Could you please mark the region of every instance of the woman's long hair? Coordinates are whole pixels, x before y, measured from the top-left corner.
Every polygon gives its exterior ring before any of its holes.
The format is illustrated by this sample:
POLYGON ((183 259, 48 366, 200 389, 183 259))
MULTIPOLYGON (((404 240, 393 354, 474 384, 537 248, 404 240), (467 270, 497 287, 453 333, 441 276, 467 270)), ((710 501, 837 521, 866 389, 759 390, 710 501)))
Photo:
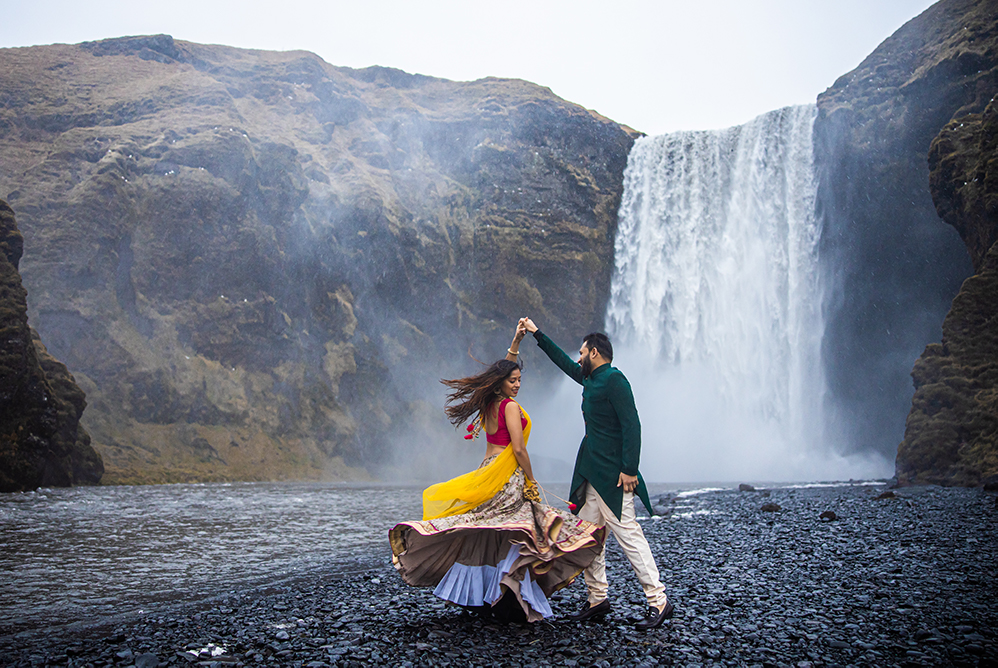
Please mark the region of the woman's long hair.
POLYGON ((447 395, 445 411, 451 423, 458 427, 480 412, 484 417, 486 409, 497 399, 496 390, 513 371, 522 368, 517 362, 502 359, 491 364, 485 371, 473 376, 452 380, 444 379, 440 382, 454 390, 447 395))

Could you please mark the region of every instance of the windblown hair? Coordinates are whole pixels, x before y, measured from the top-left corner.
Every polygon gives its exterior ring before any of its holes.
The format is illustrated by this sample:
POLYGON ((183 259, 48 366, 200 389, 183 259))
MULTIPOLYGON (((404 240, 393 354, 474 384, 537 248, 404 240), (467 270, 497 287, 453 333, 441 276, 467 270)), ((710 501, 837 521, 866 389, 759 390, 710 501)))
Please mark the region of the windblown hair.
POLYGON ((598 353, 608 361, 612 361, 613 357, 613 350, 611 342, 606 334, 599 332, 595 332, 589 334, 584 337, 583 342, 588 348, 597 350, 598 353))
POLYGON ((454 390, 447 395, 445 412, 450 422, 456 426, 463 424, 477 414, 483 414, 497 398, 496 391, 515 369, 523 369, 519 363, 503 359, 492 363, 485 371, 473 376, 452 380, 444 379, 440 382, 454 390))

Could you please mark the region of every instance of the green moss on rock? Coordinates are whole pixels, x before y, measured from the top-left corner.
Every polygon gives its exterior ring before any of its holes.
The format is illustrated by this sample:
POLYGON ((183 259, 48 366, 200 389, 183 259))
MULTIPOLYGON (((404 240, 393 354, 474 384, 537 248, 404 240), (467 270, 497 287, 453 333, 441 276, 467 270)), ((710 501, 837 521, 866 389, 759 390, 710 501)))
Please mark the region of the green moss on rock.
POLYGON ((961 232, 978 272, 964 282, 943 325, 942 343, 929 345, 912 370, 915 390, 904 438, 897 452, 897 474, 900 482, 976 485, 989 476, 998 474, 998 243, 998 107, 993 99, 984 112, 961 117, 948 124, 932 144, 929 160, 932 171, 930 177, 933 197, 941 217, 961 232), (980 249, 990 243, 985 253, 980 249))

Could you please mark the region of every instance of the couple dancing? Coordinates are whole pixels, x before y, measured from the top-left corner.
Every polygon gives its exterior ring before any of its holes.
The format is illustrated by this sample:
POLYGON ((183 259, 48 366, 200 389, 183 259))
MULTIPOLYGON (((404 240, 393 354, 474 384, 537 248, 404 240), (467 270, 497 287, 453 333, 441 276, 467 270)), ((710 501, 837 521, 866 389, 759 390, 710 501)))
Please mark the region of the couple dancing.
POLYGON ((548 597, 583 572, 589 593, 585 607, 568 618, 577 621, 601 618, 611 610, 605 568, 605 536, 609 526, 632 566, 648 600, 649 614, 635 628, 654 629, 673 613, 673 604, 668 601, 651 550, 635 517, 634 492, 651 508, 639 470, 640 426, 630 386, 623 374, 612 366, 613 350, 607 335, 593 332, 584 338, 577 363, 537 328, 530 318, 522 318, 505 357, 474 377, 441 381, 453 390, 448 396, 446 414, 456 426, 469 421, 467 439, 486 432, 486 458, 477 470, 426 489, 423 494, 423 520, 400 523, 389 532, 394 564, 408 585, 435 586, 434 594, 450 602, 510 619, 536 621, 553 615, 548 597), (531 426, 529 415, 514 401, 520 387, 519 344, 530 331, 541 349, 564 372, 583 387, 582 409, 587 431, 577 456, 570 494, 572 514, 542 503, 526 448, 531 426))

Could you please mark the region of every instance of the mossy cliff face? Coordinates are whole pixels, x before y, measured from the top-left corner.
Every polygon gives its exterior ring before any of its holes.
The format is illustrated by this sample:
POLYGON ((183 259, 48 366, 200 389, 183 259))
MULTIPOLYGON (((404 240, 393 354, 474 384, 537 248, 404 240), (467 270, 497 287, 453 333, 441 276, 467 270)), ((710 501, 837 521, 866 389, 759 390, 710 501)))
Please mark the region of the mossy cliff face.
POLYGON ((944 322, 942 342, 928 345, 911 373, 916 387, 903 441, 898 448, 897 473, 900 482, 975 485, 998 472, 998 243, 998 106, 993 99, 983 114, 964 115, 947 125, 932 144, 929 159, 932 194, 941 218, 961 232, 973 260, 976 274, 965 281, 944 322))
POLYGON ((601 326, 612 266, 612 246, 624 166, 633 139, 624 128, 528 82, 495 79, 458 83, 381 68, 339 69, 306 52, 276 53, 191 44, 156 35, 83 44, 0 50, 0 193, 9 193, 29 245, 22 267, 32 318, 51 350, 73 370, 91 400, 85 421, 107 463, 107 482, 360 477, 399 445, 395 439, 440 410, 439 377, 468 372, 467 347, 482 359, 504 352, 517 317, 531 314, 554 336, 570 340, 601 326))
POLYGON ((998 239, 998 131, 998 110, 994 97, 983 114, 972 114, 952 120, 934 140, 929 150, 930 187, 939 217, 957 230, 967 247, 976 274, 982 271, 987 253, 998 239))
POLYGON ((819 212, 824 222, 822 254, 827 284, 836 288, 827 296, 824 354, 832 403, 838 408, 835 427, 843 429, 846 441, 858 449, 874 448, 893 459, 911 401, 910 368, 927 343, 939 340, 939 327, 962 281, 973 273, 966 248, 952 228, 940 223, 928 189, 929 177, 925 157, 935 136, 953 117, 982 112, 998 87, 998 1, 942 0, 898 30, 857 67, 819 97, 815 136, 819 175, 819 212))
POLYGON ((23 249, 23 239, 17 227, 13 211, 0 199, 0 341, 4 342, 0 350, 0 493, 31 490, 41 486, 63 486, 99 483, 103 470, 101 459, 90 445, 90 437, 79 421, 86 404, 84 395, 65 366, 49 355, 35 333, 28 325, 26 294, 17 270, 23 249))

